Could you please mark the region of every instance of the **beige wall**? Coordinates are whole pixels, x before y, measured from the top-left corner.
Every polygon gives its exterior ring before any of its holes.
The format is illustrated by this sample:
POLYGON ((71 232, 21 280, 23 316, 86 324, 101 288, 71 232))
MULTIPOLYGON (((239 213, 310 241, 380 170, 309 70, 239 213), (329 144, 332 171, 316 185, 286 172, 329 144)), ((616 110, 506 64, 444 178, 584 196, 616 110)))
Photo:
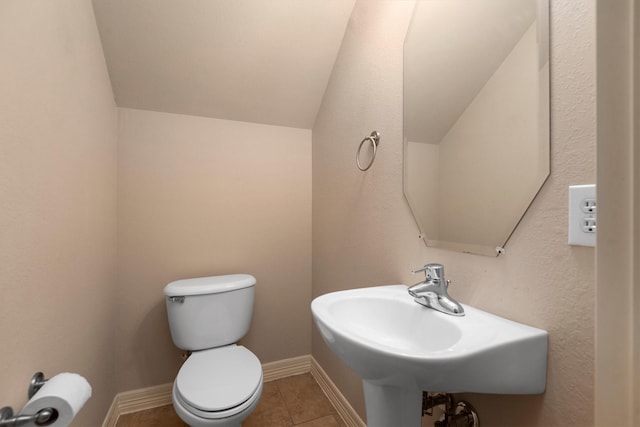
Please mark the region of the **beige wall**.
MULTIPOLYGON (((496 258, 464 254, 423 247, 413 220, 402 195, 402 45, 413 2, 381 1, 357 1, 313 133, 313 296, 336 290, 393 283, 412 283, 418 280, 409 274, 410 269, 428 262, 444 262, 452 283, 451 294, 463 302, 508 318, 548 330, 550 341, 547 392, 539 396, 507 396, 473 395, 468 397, 479 411, 483 425, 557 426, 593 424, 594 382, 594 249, 567 245, 567 185, 595 182, 595 2, 552 1, 551 117, 551 175, 506 246, 506 254, 496 258), (367 173, 358 172, 353 160, 358 142, 374 128, 381 132, 381 144, 375 164, 367 173)), ((334 357, 314 329, 312 346, 313 354, 357 410, 364 416, 360 379, 334 357)))
POLYGON ((119 392, 173 381, 181 360, 171 340, 166 316, 163 289, 166 284, 176 279, 232 273, 251 273, 257 278, 254 316, 250 331, 242 343, 254 352, 263 363, 310 353, 311 241, 311 131, 307 130, 119 108, 119 271, 117 371, 119 392))
POLYGON ((0 406, 10 405, 17 411, 27 402, 26 387, 32 374, 40 369, 49 377, 65 371, 77 372, 86 377, 93 387, 93 396, 80 413, 75 424, 79 426, 99 425, 115 393, 113 345, 113 331, 116 278, 116 110, 90 2, 68 0, 44 1, 3 0, 0 6, 0 189, 0 284, 2 295, 1 319, 3 343, 1 355, 0 406))

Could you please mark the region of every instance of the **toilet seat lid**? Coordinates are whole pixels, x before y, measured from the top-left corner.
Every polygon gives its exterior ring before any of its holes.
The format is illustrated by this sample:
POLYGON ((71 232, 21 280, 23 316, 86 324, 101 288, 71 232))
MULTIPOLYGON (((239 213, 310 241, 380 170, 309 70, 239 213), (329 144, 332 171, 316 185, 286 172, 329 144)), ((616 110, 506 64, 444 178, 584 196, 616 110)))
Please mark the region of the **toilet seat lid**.
POLYGON ((195 352, 188 358, 181 368, 176 379, 176 388, 183 400, 191 406, 202 411, 212 412, 228 410, 245 402, 255 393, 262 381, 262 367, 257 357, 245 347, 236 345, 232 345, 223 347, 195 352))

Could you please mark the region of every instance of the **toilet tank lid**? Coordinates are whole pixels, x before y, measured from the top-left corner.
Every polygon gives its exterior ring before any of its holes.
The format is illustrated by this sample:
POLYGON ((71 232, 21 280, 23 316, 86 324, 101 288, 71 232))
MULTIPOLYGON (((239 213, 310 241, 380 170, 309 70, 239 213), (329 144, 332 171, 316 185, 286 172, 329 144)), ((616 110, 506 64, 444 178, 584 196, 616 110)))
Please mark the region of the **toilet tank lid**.
POLYGON ((213 276, 179 280, 172 282, 165 286, 164 291, 165 296, 182 296, 199 295, 226 292, 254 286, 256 282, 256 278, 248 274, 233 274, 229 275, 213 276))

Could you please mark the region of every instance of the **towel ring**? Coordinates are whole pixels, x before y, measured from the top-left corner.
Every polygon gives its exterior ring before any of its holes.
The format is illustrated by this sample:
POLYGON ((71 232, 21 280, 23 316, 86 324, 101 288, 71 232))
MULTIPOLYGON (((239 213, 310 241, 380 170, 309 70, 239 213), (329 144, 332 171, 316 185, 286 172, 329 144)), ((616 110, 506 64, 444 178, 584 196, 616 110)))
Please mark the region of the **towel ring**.
POLYGON ((361 171, 365 171, 369 169, 372 165, 374 161, 376 156, 377 146, 380 141, 380 136, 377 131, 373 131, 370 135, 364 138, 361 142, 358 148, 356 158, 356 162, 358 167, 361 171), (360 160, 360 155, 363 145, 366 141, 370 141, 373 149, 373 153, 369 162, 365 167, 362 166, 360 160))

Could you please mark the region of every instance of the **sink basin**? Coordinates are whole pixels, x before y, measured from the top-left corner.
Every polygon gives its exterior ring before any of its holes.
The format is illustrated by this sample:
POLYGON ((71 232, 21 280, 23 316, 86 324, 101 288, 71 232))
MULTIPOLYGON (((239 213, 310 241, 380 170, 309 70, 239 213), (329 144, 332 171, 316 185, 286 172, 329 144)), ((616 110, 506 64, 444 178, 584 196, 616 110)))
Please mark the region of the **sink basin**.
POLYGON ((363 379, 368 425, 420 425, 421 391, 453 393, 468 392, 510 394, 537 394, 545 392, 548 332, 518 323, 463 305, 466 315, 461 317, 448 315, 423 306, 413 301, 404 284, 348 290, 326 294, 314 299, 311 305, 314 320, 324 340, 334 353, 363 379))

